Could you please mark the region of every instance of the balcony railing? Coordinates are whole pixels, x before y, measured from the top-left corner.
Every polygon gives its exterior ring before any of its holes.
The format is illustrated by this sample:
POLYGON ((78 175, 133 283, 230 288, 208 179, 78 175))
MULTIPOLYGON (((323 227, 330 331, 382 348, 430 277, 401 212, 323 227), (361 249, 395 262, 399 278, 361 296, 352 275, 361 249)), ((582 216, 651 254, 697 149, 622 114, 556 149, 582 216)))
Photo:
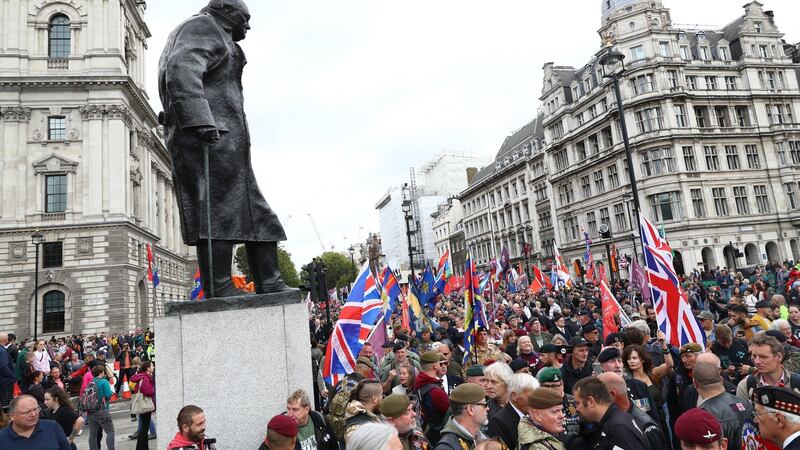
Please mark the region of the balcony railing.
POLYGON ((61 221, 65 220, 65 213, 44 213, 42 216, 42 220, 45 221, 61 221))
POLYGON ((50 70, 69 70, 69 60, 65 58, 49 58, 48 61, 47 68, 50 70))

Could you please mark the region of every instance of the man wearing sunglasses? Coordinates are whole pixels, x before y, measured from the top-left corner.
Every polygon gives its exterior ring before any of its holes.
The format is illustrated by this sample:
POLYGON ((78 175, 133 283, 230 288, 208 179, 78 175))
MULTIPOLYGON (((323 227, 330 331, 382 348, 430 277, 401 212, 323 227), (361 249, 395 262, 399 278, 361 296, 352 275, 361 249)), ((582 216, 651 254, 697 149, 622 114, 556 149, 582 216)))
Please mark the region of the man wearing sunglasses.
POLYGON ((475 384, 467 383, 455 388, 450 397, 450 407, 452 415, 441 432, 441 438, 433 450, 473 450, 476 444, 487 438, 479 429, 488 424, 488 407, 486 401, 486 394, 483 388, 475 384))

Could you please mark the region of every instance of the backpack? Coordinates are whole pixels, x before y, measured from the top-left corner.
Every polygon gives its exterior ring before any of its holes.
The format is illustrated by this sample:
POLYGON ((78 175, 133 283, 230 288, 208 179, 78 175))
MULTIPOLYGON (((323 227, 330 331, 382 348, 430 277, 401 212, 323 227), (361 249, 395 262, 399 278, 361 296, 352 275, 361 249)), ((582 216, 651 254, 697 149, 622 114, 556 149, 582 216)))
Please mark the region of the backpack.
MULTIPOLYGON (((789 382, 786 388, 792 390, 797 393, 800 393, 800 374, 789 371, 790 377, 789 382)), ((747 376, 746 381, 746 386, 747 390, 748 398, 752 400, 753 392, 757 387, 756 375, 752 374, 747 376)))
POLYGON ((97 384, 94 380, 87 385, 87 386, 83 393, 79 398, 79 409, 88 413, 95 412, 101 409, 102 405, 97 384))
MULTIPOLYGON (((786 369, 794 374, 800 373, 800 352, 790 352, 792 353, 787 353, 783 361, 783 364, 786 369)), ((796 386, 793 381, 793 387, 800 387, 800 385, 796 386)))
POLYGON ((340 382, 336 392, 328 405, 328 412, 327 419, 330 424, 334 434, 339 441, 343 441, 346 421, 345 415, 347 406, 350 400, 350 393, 356 385, 348 383, 348 377, 340 382))
POLYGON ((420 416, 422 420, 422 430, 429 442, 434 443, 439 441, 441 431, 444 427, 451 414, 449 409, 443 416, 434 409, 432 401, 429 395, 430 391, 441 386, 431 383, 425 385, 418 389, 418 393, 420 401, 420 416))

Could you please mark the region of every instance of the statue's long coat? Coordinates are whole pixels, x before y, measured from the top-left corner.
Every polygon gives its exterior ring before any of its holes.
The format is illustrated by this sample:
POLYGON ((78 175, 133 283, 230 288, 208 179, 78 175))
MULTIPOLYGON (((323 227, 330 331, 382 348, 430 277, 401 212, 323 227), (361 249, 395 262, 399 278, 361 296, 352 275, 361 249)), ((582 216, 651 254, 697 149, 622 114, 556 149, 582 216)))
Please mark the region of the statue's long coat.
POLYGON ((201 13, 188 19, 171 33, 159 62, 159 93, 165 113, 163 118, 166 144, 173 158, 173 182, 178 202, 184 243, 194 245, 207 237, 206 209, 203 168, 203 145, 188 128, 211 124, 220 131, 220 141, 210 145, 210 183, 212 239, 246 242, 282 241, 286 239, 284 231, 276 215, 269 206, 258 188, 251 163, 249 130, 243 108, 242 73, 246 60, 242 50, 211 14, 201 13))

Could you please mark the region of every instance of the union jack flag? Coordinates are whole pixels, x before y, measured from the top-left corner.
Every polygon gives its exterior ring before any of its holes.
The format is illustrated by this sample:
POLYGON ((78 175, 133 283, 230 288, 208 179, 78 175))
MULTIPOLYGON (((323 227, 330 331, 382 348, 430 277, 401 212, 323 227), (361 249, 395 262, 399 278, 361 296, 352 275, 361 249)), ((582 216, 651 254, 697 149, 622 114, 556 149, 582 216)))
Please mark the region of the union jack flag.
POLYGON ((323 366, 323 379, 334 386, 346 375, 354 371, 359 352, 381 314, 381 310, 383 303, 375 279, 370 272, 369 263, 364 263, 345 304, 341 309, 339 317, 329 340, 323 366))
POLYGON ((658 326, 664 333, 668 342, 674 346, 679 346, 689 343, 697 343, 705 348, 705 335, 691 310, 687 296, 681 287, 680 282, 673 266, 672 255, 672 250, 667 241, 661 238, 656 227, 640 212, 640 227, 645 263, 645 270, 653 303, 656 310, 658 326))

